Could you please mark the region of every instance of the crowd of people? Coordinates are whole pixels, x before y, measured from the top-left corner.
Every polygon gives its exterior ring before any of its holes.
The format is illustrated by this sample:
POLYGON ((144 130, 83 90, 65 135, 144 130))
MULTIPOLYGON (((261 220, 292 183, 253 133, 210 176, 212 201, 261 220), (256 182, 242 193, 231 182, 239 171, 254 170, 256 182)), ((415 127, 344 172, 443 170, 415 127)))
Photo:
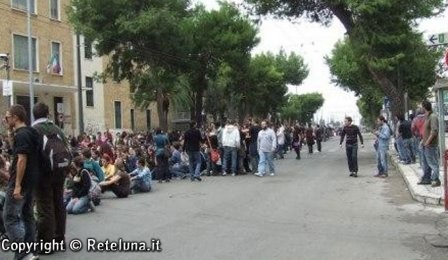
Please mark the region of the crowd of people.
MULTIPOLYGON (((273 125, 266 121, 247 120, 242 126, 229 119, 225 124, 213 123, 199 129, 195 122, 191 122, 189 129, 183 132, 177 131, 166 133, 159 129, 145 133, 129 133, 125 132, 113 134, 109 131, 99 132, 95 135, 82 134, 77 137, 65 136, 62 130, 49 119, 49 109, 46 104, 39 102, 32 108, 35 120, 31 126, 26 125, 26 110, 20 105, 11 106, 7 112, 4 120, 10 132, 10 138, 2 138, 0 146, 3 152, 0 158, 0 186, 4 193, 0 195, 0 234, 3 239, 20 242, 42 241, 48 243, 56 242, 65 243, 66 214, 81 214, 94 211, 101 203, 102 194, 109 191, 119 198, 127 198, 130 194, 150 192, 153 188, 153 182, 167 183, 175 179, 188 179, 200 182, 204 175, 239 175, 251 173, 259 177, 276 174, 274 163, 274 159, 283 159, 286 152, 292 149, 296 154, 296 159, 300 161, 302 145, 306 145, 309 153, 313 153, 313 148, 316 143, 318 152, 322 150, 322 142, 332 135, 330 128, 308 125, 308 127, 299 125, 287 126, 280 124, 273 125)), ((41 251, 25 254, 16 252, 15 259, 37 259, 39 254, 48 254, 53 252, 41 251)))

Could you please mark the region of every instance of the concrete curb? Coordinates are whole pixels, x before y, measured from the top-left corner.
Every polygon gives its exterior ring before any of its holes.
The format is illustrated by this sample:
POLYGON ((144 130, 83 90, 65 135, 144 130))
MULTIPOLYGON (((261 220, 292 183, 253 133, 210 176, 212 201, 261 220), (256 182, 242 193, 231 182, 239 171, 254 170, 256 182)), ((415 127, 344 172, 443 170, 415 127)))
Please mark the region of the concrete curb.
POLYGON ((391 163, 397 170, 402 176, 405 181, 409 191, 413 199, 424 204, 441 206, 444 205, 444 200, 443 191, 441 195, 429 192, 425 186, 416 185, 419 180, 418 173, 413 169, 409 166, 400 164, 394 156, 394 155, 389 154, 389 158, 391 163))

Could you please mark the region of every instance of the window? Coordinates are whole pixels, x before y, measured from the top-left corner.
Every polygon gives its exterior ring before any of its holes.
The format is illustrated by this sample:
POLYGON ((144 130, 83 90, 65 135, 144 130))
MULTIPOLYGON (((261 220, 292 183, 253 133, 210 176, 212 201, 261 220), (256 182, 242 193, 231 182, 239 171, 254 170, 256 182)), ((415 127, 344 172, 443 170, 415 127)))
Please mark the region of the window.
POLYGON ((60 20, 59 5, 59 0, 50 0, 50 18, 57 20, 60 20))
POLYGON ((150 130, 151 128, 151 110, 146 110, 146 122, 147 130, 150 130))
POLYGON ((130 112, 131 124, 131 128, 134 132, 135 128, 135 118, 134 109, 131 109, 130 112))
POLYGON ((85 78, 86 84, 86 106, 93 107, 94 105, 94 97, 93 82, 93 78, 91 77, 87 77, 85 78))
POLYGON ((115 120, 115 127, 116 129, 120 129, 122 128, 122 124, 121 107, 121 103, 120 101, 116 101, 114 102, 115 120))
MULTIPOLYGON (((12 0, 12 8, 18 9, 20 10, 27 11, 27 1, 29 0, 12 0)), ((34 15, 36 13, 35 2, 35 0, 31 0, 31 11, 34 15)))
MULTIPOLYGON (((19 35, 13 35, 14 55, 14 68, 17 69, 29 70, 28 61, 28 37, 23 36, 19 35)), ((32 40, 32 67, 33 71, 37 71, 37 41, 34 37, 32 40)))
POLYGON ((92 59, 92 41, 91 41, 86 38, 84 40, 84 53, 85 59, 92 59))
POLYGON ((56 74, 61 75, 63 74, 61 58, 61 44, 58 42, 51 42, 51 54, 50 58, 49 63, 47 66, 47 72, 51 74, 56 74))

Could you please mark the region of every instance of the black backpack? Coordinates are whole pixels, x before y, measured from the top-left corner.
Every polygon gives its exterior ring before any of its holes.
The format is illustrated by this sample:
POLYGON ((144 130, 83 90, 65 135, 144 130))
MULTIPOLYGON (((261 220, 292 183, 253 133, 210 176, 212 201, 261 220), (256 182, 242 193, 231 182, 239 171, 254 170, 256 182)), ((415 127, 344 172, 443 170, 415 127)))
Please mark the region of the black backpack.
POLYGON ((33 127, 38 131, 42 138, 40 141, 40 156, 42 160, 42 164, 45 170, 54 171, 60 169, 67 169, 72 161, 72 155, 68 146, 64 138, 62 131, 55 125, 51 122, 47 122, 43 123, 39 123, 33 127))

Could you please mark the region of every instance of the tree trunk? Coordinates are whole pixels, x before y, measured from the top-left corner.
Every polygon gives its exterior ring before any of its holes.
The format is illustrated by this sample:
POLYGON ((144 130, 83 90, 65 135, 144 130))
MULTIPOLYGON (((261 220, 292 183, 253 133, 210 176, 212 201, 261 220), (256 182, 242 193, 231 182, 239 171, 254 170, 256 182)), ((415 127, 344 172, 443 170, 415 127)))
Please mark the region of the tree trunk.
POLYGON ((381 72, 379 72, 368 66, 369 71, 371 74, 374 80, 379 84, 386 95, 391 101, 391 106, 392 116, 396 116, 400 114, 404 114, 404 93, 398 90, 396 86, 381 72))
POLYGON ((161 91, 157 91, 156 98, 157 107, 157 111, 159 119, 159 126, 162 130, 166 132, 168 129, 168 124, 166 106, 166 101, 161 91))
POLYGON ((203 97, 204 91, 202 86, 200 86, 199 89, 196 94, 195 107, 195 121, 197 122, 197 126, 200 127, 202 127, 202 121, 203 101, 203 97))

